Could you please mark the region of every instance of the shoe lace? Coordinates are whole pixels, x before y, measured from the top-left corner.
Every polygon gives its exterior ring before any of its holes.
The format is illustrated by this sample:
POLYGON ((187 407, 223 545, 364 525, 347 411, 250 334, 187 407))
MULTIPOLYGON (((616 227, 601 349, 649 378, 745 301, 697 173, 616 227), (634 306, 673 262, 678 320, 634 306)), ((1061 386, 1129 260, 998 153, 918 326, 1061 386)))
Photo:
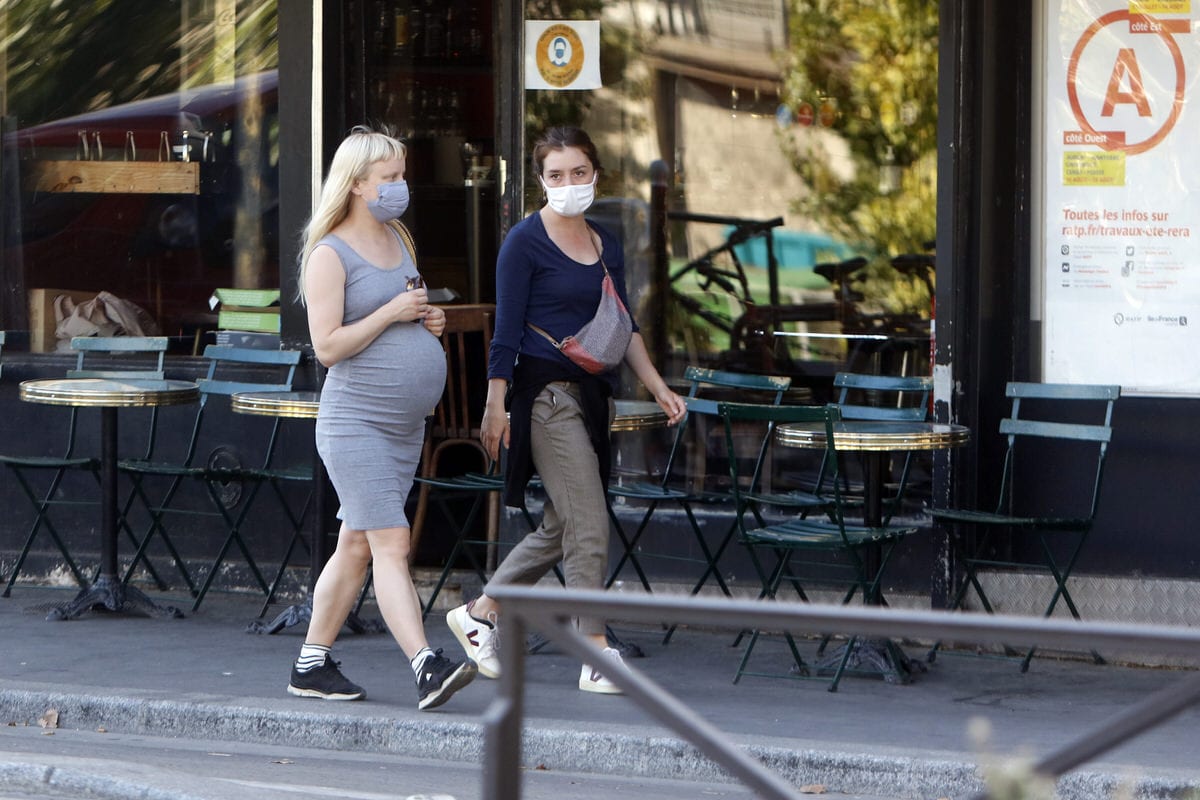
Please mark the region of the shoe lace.
POLYGON ((496 613, 493 612, 488 614, 488 621, 492 623, 491 635, 486 637, 480 644, 479 653, 480 658, 484 658, 499 654, 500 648, 499 625, 496 613))

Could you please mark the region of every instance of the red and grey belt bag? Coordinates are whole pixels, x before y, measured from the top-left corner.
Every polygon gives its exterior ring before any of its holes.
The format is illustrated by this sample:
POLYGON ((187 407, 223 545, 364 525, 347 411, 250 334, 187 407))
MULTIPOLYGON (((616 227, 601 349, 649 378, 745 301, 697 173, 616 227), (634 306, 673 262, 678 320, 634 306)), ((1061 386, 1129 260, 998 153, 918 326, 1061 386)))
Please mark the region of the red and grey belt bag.
POLYGON ((624 357, 632 337, 632 318, 619 296, 602 256, 600 261, 604 271, 600 300, 593 318, 573 335, 565 337, 560 341, 556 340, 545 330, 531 323, 527 323, 528 327, 543 336, 571 361, 591 374, 599 374, 618 366, 624 357))

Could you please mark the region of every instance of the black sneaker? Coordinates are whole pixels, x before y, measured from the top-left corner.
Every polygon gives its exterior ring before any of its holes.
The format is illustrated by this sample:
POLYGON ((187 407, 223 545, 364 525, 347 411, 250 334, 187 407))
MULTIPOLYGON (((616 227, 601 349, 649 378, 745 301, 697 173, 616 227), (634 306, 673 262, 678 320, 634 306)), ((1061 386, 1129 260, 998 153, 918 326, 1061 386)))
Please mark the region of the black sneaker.
POLYGON ((338 668, 340 662, 336 662, 326 653, 324 665, 304 672, 299 671, 293 666, 290 683, 287 688, 289 694, 300 697, 315 697, 331 700, 353 701, 366 698, 364 690, 344 677, 338 668))
POLYGON ((473 661, 455 662, 441 656, 443 651, 439 648, 431 657, 427 658, 421 669, 421 674, 416 680, 419 694, 419 710, 426 710, 436 707, 444 703, 456 692, 467 685, 475 678, 477 671, 473 661))

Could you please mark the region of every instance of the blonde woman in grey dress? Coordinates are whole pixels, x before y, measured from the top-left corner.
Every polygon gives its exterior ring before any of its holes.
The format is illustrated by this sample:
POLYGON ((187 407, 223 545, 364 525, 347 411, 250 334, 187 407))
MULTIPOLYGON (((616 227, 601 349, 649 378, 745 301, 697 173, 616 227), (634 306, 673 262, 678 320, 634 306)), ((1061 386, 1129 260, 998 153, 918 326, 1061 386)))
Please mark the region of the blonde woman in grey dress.
POLYGON ((364 690, 344 677, 331 655, 332 644, 347 618, 372 562, 375 594, 386 625, 410 661, 416 679, 419 709, 436 708, 476 676, 473 661, 454 662, 429 648, 422 623, 420 602, 407 567, 412 533, 404 510, 422 447, 425 420, 443 394, 446 357, 438 338, 446 326, 444 311, 430 304, 410 251, 394 223, 408 206, 404 145, 381 133, 356 128, 335 152, 317 209, 306 230, 299 278, 315 355, 328 368, 316 426, 317 448, 339 498, 341 526, 336 550, 324 567, 313 592, 313 611, 304 644, 292 670, 288 691, 295 696, 342 700, 364 699, 364 690))

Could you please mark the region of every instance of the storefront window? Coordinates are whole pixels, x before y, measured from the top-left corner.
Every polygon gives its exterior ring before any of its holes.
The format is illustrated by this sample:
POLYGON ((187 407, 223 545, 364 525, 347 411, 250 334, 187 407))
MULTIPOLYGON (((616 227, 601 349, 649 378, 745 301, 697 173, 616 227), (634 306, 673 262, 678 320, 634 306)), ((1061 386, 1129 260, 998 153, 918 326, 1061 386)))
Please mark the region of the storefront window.
POLYGON ((190 352, 217 324, 208 300, 218 287, 270 288, 279 286, 277 67, 277 0, 123 0, 119 3, 95 3, 82 0, 9 0, 0 4, 2 150, 0 154, 0 224, 4 250, 0 276, 7 290, 0 305, 0 326, 9 331, 6 349, 27 330, 30 351, 55 350, 55 298, 66 296, 78 301, 104 292, 139 307, 142 332, 175 336, 173 351, 190 352))
MULTIPOLYGON (((932 285, 932 242, 935 236, 938 5, 931 0, 879 4, 839 0, 709 0, 629 4, 527 0, 526 20, 599 20, 602 88, 582 91, 526 90, 526 146, 550 124, 583 125, 599 145, 606 170, 600 193, 624 208, 607 216, 628 227, 629 207, 649 201, 651 161, 665 161, 672 181, 669 207, 679 218, 671 228, 670 346, 691 360, 722 359, 762 367, 763 359, 738 350, 757 346, 746 341, 749 333, 766 339, 767 356, 847 358, 847 341, 818 346, 814 338, 794 353, 776 348, 775 329, 843 332, 871 328, 928 336, 932 285), (739 221, 768 223, 778 217, 783 223, 742 229, 770 229, 778 265, 774 282, 769 274, 765 235, 754 235, 735 245, 739 221), (858 258, 866 262, 841 288, 813 270, 815 265, 858 258), (782 310, 757 316, 766 307, 782 310)), ((524 180, 526 213, 540 206, 541 195, 531 175, 524 180)), ((918 347, 924 364, 906 363, 905 369, 927 369, 928 343, 918 347)), ((526 40, 527 85, 531 61, 526 40)))

